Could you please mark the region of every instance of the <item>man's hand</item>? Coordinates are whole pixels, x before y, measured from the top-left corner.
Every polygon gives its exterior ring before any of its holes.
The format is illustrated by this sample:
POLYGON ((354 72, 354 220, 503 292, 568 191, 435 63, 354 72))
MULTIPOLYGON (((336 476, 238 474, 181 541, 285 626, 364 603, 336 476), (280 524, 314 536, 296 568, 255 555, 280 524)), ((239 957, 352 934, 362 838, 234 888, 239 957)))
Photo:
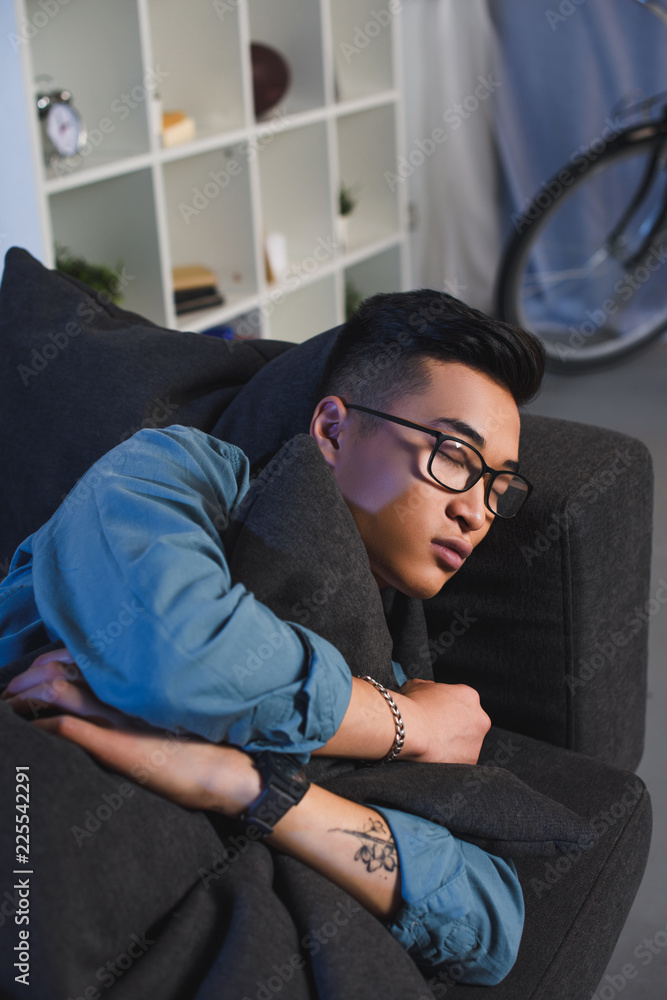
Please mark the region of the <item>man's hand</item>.
MULTIPOLYGON (((409 681, 393 696, 404 720, 406 738, 400 759, 440 763, 477 763, 483 740, 491 724, 490 719, 481 707, 478 693, 469 686, 414 679, 409 681)), ((314 754, 377 760, 385 756, 393 745, 395 734, 393 716, 380 692, 362 678, 354 678, 350 702, 342 723, 332 738, 314 754)))
POLYGON ((261 792, 261 778, 249 754, 229 745, 212 743, 196 737, 180 738, 128 717, 97 699, 74 664, 71 654, 64 648, 39 656, 25 672, 13 679, 1 696, 19 713, 31 717, 34 725, 79 745, 105 766, 128 776, 161 795, 187 808, 217 811, 231 817, 240 815, 261 792), (58 709, 70 714, 36 720, 35 715, 40 708, 58 709))
POLYGON ((70 652, 64 646, 37 657, 28 669, 11 680, 0 697, 8 702, 17 713, 36 720, 40 711, 54 708, 88 718, 102 725, 122 727, 124 718, 121 713, 98 700, 85 681, 70 652))
POLYGON ((401 687, 399 696, 395 698, 403 715, 406 729, 406 741, 401 757, 423 762, 462 763, 477 764, 483 740, 491 725, 491 720, 481 706, 478 692, 467 685, 443 683, 417 679, 412 679, 401 687), (408 700, 411 709, 405 710, 404 699, 408 700))

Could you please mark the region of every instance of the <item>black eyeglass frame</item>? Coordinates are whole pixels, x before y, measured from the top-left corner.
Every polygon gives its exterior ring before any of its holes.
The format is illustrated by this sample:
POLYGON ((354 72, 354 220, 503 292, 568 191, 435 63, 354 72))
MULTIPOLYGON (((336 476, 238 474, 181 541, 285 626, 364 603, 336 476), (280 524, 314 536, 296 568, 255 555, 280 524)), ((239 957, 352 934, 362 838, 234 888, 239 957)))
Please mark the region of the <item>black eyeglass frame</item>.
POLYGON ((444 488, 454 493, 463 493, 469 491, 484 475, 489 474, 489 479, 485 489, 484 498, 485 505, 494 515, 506 519, 514 517, 520 512, 533 489, 532 484, 522 475, 511 470, 495 470, 488 465, 479 451, 467 441, 457 437, 399 417, 356 404, 351 404, 344 401, 346 408, 361 411, 380 418, 385 419, 406 427, 424 432, 435 438, 436 442, 430 456, 427 468, 428 473, 434 481, 444 488), (465 446, 474 452, 480 460, 482 467, 478 475, 473 481, 461 491, 446 485, 439 480, 432 471, 432 463, 442 443, 448 440, 453 441, 465 446), (526 484, 527 489, 520 507, 514 514, 508 515, 501 514, 490 506, 489 497, 493 483, 499 475, 511 475, 519 479, 526 484))

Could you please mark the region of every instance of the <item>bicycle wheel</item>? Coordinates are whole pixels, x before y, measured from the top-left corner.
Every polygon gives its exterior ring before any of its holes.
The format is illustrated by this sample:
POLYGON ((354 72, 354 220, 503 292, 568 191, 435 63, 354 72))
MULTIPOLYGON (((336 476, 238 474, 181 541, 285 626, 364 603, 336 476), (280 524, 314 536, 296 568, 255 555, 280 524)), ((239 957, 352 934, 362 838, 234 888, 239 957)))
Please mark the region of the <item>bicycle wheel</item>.
POLYGON ((544 185, 522 216, 515 217, 516 231, 503 257, 498 286, 498 308, 501 318, 533 332, 544 342, 549 369, 570 373, 597 368, 627 357, 658 336, 667 325, 667 122, 627 129, 600 148, 601 141, 571 158, 570 165, 544 185))

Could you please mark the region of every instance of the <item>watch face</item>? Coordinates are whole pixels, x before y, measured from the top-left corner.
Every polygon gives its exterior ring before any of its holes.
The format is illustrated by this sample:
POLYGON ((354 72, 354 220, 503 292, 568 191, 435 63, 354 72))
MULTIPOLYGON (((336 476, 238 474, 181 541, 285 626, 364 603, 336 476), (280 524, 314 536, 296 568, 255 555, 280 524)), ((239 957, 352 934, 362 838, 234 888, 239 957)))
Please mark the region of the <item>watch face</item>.
POLYGON ((54 102, 49 109, 46 124, 46 132, 56 151, 61 156, 73 156, 79 151, 81 134, 82 130, 80 120, 75 110, 66 103, 54 102))

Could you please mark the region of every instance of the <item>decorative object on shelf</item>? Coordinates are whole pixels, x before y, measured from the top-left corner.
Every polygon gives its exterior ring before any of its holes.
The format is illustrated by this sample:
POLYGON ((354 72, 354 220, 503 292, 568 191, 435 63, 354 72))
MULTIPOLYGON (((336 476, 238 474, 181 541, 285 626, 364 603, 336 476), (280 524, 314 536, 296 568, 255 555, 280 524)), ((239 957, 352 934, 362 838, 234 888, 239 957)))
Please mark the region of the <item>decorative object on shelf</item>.
POLYGON ((338 205, 338 214, 336 220, 336 234, 338 241, 341 245, 343 250, 347 251, 349 248, 349 240, 348 221, 349 217, 353 212, 358 202, 358 198, 354 187, 348 186, 341 182, 339 190, 338 205))
POLYGON ((233 327, 227 324, 221 324, 202 330, 201 332, 207 335, 216 337, 220 339, 231 340, 235 340, 235 331, 233 327))
POLYGON ((345 320, 349 319, 351 315, 355 312, 363 300, 364 296, 353 282, 348 279, 345 284, 345 320))
POLYGON ((174 298, 177 315, 224 304, 224 298, 220 293, 217 287, 217 276, 213 271, 202 265, 198 264, 173 268, 173 276, 174 298))
POLYGON ((56 269, 86 284, 109 299, 115 304, 119 304, 123 298, 120 290, 122 286, 121 278, 124 268, 123 262, 119 260, 113 270, 110 266, 89 263, 82 257, 74 255, 67 247, 56 244, 56 269))
POLYGON ((258 120, 280 102, 288 89, 291 79, 290 68, 283 56, 276 50, 266 45, 253 42, 251 46, 252 79, 255 116, 258 120))
POLYGON ((196 130, 195 121, 183 111, 167 111, 162 114, 162 121, 161 138, 163 147, 170 147, 191 141, 195 138, 196 130))
POLYGON ((48 166, 57 160, 76 156, 85 146, 87 138, 87 131, 80 114, 74 105, 71 92, 67 90, 54 89, 48 92, 41 91, 37 95, 37 107, 41 126, 45 161, 48 166))
MULTIPOLYGON (((166 327, 195 333, 221 323, 233 325, 238 341, 258 337, 297 342, 344 321, 346 277, 352 279, 365 294, 406 285, 410 249, 405 210, 406 185, 388 185, 382 178, 396 169, 404 150, 400 18, 396 13, 378 37, 349 56, 357 28, 367 23, 373 0, 289 0, 231 0, 222 19, 212 12, 212 3, 187 3, 176 0, 70 0, 64 13, 17 51, 6 67, 15 109, 29 120, 32 141, 18 146, 17 196, 36 213, 40 256, 55 267, 55 243, 113 270, 118 257, 125 262, 122 307, 142 313, 166 327), (45 167, 37 94, 62 103, 67 96, 82 120, 78 140, 65 153, 86 142, 75 156, 55 156, 45 167), (224 305, 193 291, 194 308, 183 301, 176 313, 172 266, 201 263, 216 272, 211 295, 224 297, 224 305), (350 244, 336 236, 341 180, 359 199, 347 221, 350 244), (265 243, 270 232, 286 236, 289 268, 284 277, 279 257, 265 243), (331 78, 336 72, 340 102, 334 99, 331 78), (273 279, 267 282, 267 255, 273 279)), ((17 25, 31 25, 36 11, 53 6, 52 0, 0 0, 16 8, 17 25)))
POLYGON ((282 281, 285 277, 289 269, 289 264, 287 239, 284 233, 278 232, 266 233, 265 244, 266 277, 269 284, 273 284, 282 281))

